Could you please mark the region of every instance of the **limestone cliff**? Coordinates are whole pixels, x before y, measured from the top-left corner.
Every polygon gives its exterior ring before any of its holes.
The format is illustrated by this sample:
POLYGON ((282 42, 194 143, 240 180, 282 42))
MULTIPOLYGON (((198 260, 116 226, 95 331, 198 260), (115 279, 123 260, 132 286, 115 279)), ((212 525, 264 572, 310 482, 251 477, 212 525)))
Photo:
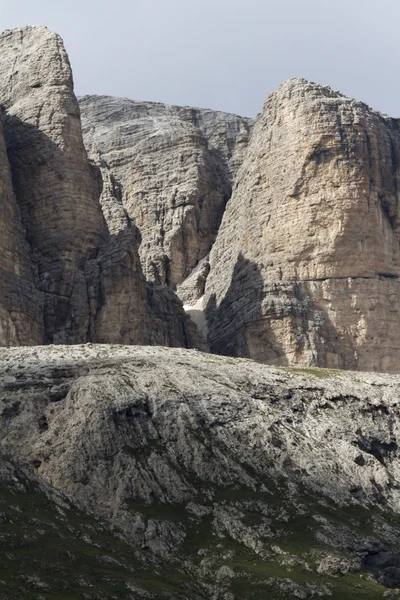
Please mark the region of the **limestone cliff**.
MULTIPOLYGON (((89 165, 83 143, 79 107, 73 89, 72 72, 61 38, 44 27, 28 27, 4 32, 0 37, 0 102, 4 108, 4 131, 15 193, 32 256, 40 298, 44 298, 44 332, 30 332, 33 326, 26 322, 26 337, 11 332, 12 325, 2 319, 2 327, 10 329, 4 338, 4 343, 41 343, 104 342, 190 346, 188 324, 181 304, 169 300, 164 293, 147 289, 138 253, 139 238, 137 228, 130 223, 122 230, 108 230, 99 200, 108 188, 108 181, 96 167, 89 165)), ((20 305, 28 306, 26 298, 28 291, 21 289, 20 300, 14 294, 12 302, 15 315, 20 309, 20 305)), ((12 215, 3 213, 5 229, 14 228, 16 238, 21 232, 12 215)), ((31 304, 35 306, 35 294, 31 294, 31 304)), ((13 268, 18 269, 17 260, 13 268)))
POLYGON ((5 107, 4 131, 12 172, 15 191, 27 236, 38 271, 39 289, 45 293, 45 316, 46 336, 51 341, 66 341, 73 335, 68 324, 70 299, 78 272, 85 261, 106 239, 106 230, 100 207, 93 192, 80 126, 79 107, 73 92, 72 72, 61 38, 44 27, 28 27, 4 32, 0 37, 0 102, 5 107))
POLYGON ((182 282, 208 253, 215 238, 226 203, 231 194, 232 181, 243 158, 247 145, 252 122, 248 119, 214 111, 188 108, 102 96, 87 96, 80 99, 85 144, 91 161, 101 170, 104 183, 101 202, 110 233, 117 233, 125 229, 131 220, 139 228, 141 236, 140 255, 146 277, 157 283, 165 283, 173 288, 182 282))
POLYGON ((269 97, 255 125, 249 150, 240 170, 210 259, 211 269, 206 288, 206 299, 211 349, 216 352, 250 357, 273 364, 297 364, 384 371, 400 371, 400 279, 399 218, 400 135, 399 122, 374 112, 365 105, 324 87, 301 80, 290 80, 269 97))
POLYGON ((19 212, 15 199, 12 185, 11 176, 3 135, 2 123, 0 118, 0 346, 7 345, 29 345, 43 343, 43 320, 41 310, 41 298, 34 286, 33 274, 28 245, 25 240, 19 212))
POLYGON ((95 342, 205 347, 173 291, 177 291, 201 331, 207 332, 211 352, 247 357, 277 365, 311 365, 392 372, 400 370, 400 256, 398 214, 400 163, 400 123, 325 87, 302 80, 290 80, 269 97, 253 129, 252 120, 218 112, 101 96, 84 96, 80 101, 83 119, 83 137, 78 103, 74 95, 71 69, 61 39, 43 27, 29 27, 2 33, 0 37, 0 94, 6 147, 1 147, 2 240, 0 292, 1 344, 95 342))

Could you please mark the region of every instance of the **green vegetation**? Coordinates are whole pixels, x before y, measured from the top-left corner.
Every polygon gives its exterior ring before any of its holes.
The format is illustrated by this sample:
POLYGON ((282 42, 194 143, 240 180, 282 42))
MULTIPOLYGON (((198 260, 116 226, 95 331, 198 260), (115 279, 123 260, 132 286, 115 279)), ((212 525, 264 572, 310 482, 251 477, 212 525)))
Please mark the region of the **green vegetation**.
MULTIPOLYGON (((238 600, 265 600, 265 598, 291 600, 298 596, 289 592, 286 586, 300 586, 308 597, 325 597, 334 600, 376 600, 382 598, 386 588, 371 581, 368 573, 333 576, 317 573, 315 559, 323 552, 336 552, 333 548, 322 542, 317 535, 320 524, 316 516, 326 520, 332 526, 346 527, 358 535, 379 537, 374 527, 374 523, 385 520, 400 528, 400 519, 397 523, 395 516, 359 506, 339 507, 320 500, 304 490, 300 490, 294 502, 288 499, 284 486, 280 487, 274 482, 270 481, 266 483, 270 491, 219 488, 213 489, 213 503, 205 502, 215 511, 199 519, 190 514, 183 505, 146 504, 139 501, 129 502, 130 507, 149 519, 162 520, 182 524, 188 533, 179 551, 177 557, 194 566, 200 565, 203 555, 211 561, 213 574, 206 575, 205 583, 215 584, 215 575, 220 567, 227 565, 235 574, 228 587, 238 600), (242 542, 232 538, 227 531, 215 524, 218 509, 237 509, 242 524, 257 531, 265 521, 269 522, 273 537, 269 543, 265 540, 266 546, 279 546, 283 556, 271 554, 268 558, 263 559, 242 542), (290 558, 292 565, 284 564, 281 556, 290 558), (328 595, 313 595, 316 588, 320 594, 326 589, 328 595), (260 512, 259 506, 264 507, 264 512, 260 512)), ((204 501, 204 495, 197 502, 204 501)))
POLYGON ((163 562, 158 561, 148 552, 139 552, 114 534, 99 520, 69 506, 61 507, 47 498, 45 494, 24 480, 23 485, 29 488, 25 493, 6 483, 0 483, 0 600, 77 600, 83 598, 90 600, 123 600, 144 598, 146 591, 152 594, 148 597, 162 598, 187 599, 190 590, 194 592, 193 598, 205 598, 197 589, 196 583, 175 565, 173 569, 163 562), (130 589, 139 590, 131 593, 130 589))
POLYGON ((368 573, 333 576, 318 573, 316 560, 325 552, 336 552, 318 536, 322 520, 333 527, 345 527, 358 535, 379 537, 379 524, 389 523, 394 533, 400 534, 400 520, 396 515, 358 506, 339 507, 324 501, 303 489, 288 495, 284 482, 265 481, 263 490, 209 487, 194 501, 206 507, 202 517, 197 517, 182 504, 171 505, 130 500, 126 504, 128 510, 142 515, 145 520, 164 521, 187 532, 173 560, 160 559, 145 551, 135 549, 109 529, 103 522, 68 505, 50 500, 38 488, 21 479, 21 485, 0 483, 0 600, 138 600, 144 598, 179 600, 202 600, 210 597, 207 586, 216 586, 218 570, 223 566, 231 568, 234 576, 223 583, 239 600, 293 600, 297 597, 293 590, 300 589, 310 598, 317 597, 335 600, 376 600, 382 598, 386 588, 370 581, 368 573), (246 538, 224 526, 219 515, 225 511, 245 530, 261 536, 266 551, 264 555, 258 554, 246 545, 246 538), (206 571, 202 565, 205 557, 208 565, 206 571))

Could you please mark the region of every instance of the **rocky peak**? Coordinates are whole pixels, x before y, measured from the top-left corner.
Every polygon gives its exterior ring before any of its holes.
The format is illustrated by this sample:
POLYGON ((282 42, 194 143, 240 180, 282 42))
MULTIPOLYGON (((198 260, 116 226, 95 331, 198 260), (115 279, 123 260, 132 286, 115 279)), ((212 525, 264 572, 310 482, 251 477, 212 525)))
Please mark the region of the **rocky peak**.
MULTIPOLYGON (((188 346, 191 326, 179 301, 168 297, 159 289, 148 289, 138 254, 139 235, 136 227, 129 219, 124 228, 108 228, 103 213, 107 216, 106 205, 102 207, 99 198, 104 198, 114 181, 93 165, 89 165, 83 143, 79 105, 74 94, 72 72, 61 38, 44 27, 28 27, 4 32, 0 37, 0 103, 3 107, 4 136, 11 168, 13 188, 7 192, 10 198, 16 197, 32 259, 28 259, 27 269, 35 272, 36 296, 44 301, 44 308, 32 311, 37 316, 36 333, 22 337, 10 332, 2 336, 1 343, 20 343, 25 339, 36 343, 110 342, 166 344, 188 346), (44 320, 44 329, 39 329, 44 320)), ((22 229, 10 212, 4 213, 5 229, 22 229)), ((24 311, 31 312, 28 295, 25 291, 15 303, 15 311, 22 302, 24 311)), ((33 278, 20 277, 29 290, 33 284, 33 278)), ((34 326, 28 321, 23 322, 28 332, 34 326)), ((2 324, 8 331, 11 326, 2 324)))
POLYGON ((4 132, 13 178, 14 188, 34 260, 38 270, 38 287, 45 295, 45 315, 46 337, 51 341, 67 341, 72 334, 69 313, 70 300, 78 272, 83 264, 106 239, 106 228, 98 202, 94 195, 81 133, 79 107, 73 92, 72 73, 61 38, 44 27, 27 27, 5 32, 0 38, 0 101, 4 107, 4 132))
POLYGON ((211 257, 211 270, 206 288, 211 346, 213 351, 245 356, 276 364, 300 364, 378 370, 396 370, 400 357, 400 324, 398 303, 400 254, 399 249, 398 218, 399 163, 400 141, 398 122, 387 118, 357 102, 327 88, 295 78, 285 83, 267 99, 262 113, 257 119, 248 151, 237 177, 232 198, 229 203, 211 257))
POLYGON ((364 370, 397 371, 400 357, 399 281, 400 277, 399 214, 400 124, 329 88, 301 79, 291 79, 270 95, 256 121, 214 111, 102 96, 84 96, 79 104, 74 94, 71 68, 60 37, 45 28, 26 28, 4 32, 0 37, 0 103, 3 108, 4 139, 8 162, 3 151, 5 175, 3 221, 8 240, 3 248, 22 248, 14 262, 21 265, 16 279, 6 264, 3 287, 5 299, 18 282, 24 289, 15 322, 2 301, 3 343, 21 343, 16 322, 26 323, 27 340, 63 343, 96 341, 187 346, 199 339, 174 291, 178 293, 199 329, 207 335, 211 352, 247 357, 278 365, 313 365, 364 370))

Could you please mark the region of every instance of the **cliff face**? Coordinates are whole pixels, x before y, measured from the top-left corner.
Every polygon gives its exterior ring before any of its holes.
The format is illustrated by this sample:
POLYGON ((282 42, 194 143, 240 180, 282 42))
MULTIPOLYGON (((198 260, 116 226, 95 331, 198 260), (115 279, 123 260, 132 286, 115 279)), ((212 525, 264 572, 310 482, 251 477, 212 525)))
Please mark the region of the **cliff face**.
POLYGON ((0 345, 29 345, 42 343, 43 337, 43 321, 41 311, 41 298, 34 286, 33 275, 28 246, 26 242, 12 186, 11 175, 4 141, 2 125, 0 120, 0 345))
MULTIPOLYGON (((134 571, 118 580, 119 595, 137 600, 144 598, 257 600, 262 597, 309 600, 318 597, 360 600, 396 597, 388 588, 400 586, 400 529, 399 525, 400 427, 399 401, 400 377, 313 369, 272 368, 249 361, 213 356, 180 349, 87 346, 0 349, 0 501, 3 523, 9 512, 2 502, 2 464, 4 455, 54 499, 54 492, 66 493, 73 502, 111 523, 135 551, 134 571), (147 567, 162 580, 155 588, 142 571, 147 567)), ((73 522, 97 558, 106 557, 109 549, 98 539, 97 526, 87 530, 78 511, 73 522)), ((34 540, 28 544, 28 562, 23 548, 41 526, 37 525, 19 540, 18 555, 30 573, 34 540)), ((113 561, 106 560, 109 585, 114 584, 109 569, 123 568, 126 551, 118 541, 113 561)), ((90 590, 91 598, 111 599, 102 572, 90 590)), ((46 556, 34 567, 54 593, 60 583, 46 574, 46 556)), ((68 582, 78 595, 86 580, 78 577, 80 565, 72 562, 74 568, 68 582)), ((53 530, 54 536, 65 520, 65 503, 53 530)), ((16 511, 10 530, 14 535, 22 514, 16 511)), ((65 542, 57 540, 54 560, 59 562, 58 549, 65 542)), ((21 494, 23 477, 13 477, 21 494)), ((49 511, 47 507, 43 529, 48 530, 49 511)), ((70 552, 81 552, 76 539, 70 552)), ((22 570, 18 559, 11 572, 22 570)), ((12 506, 19 498, 14 490, 12 506)))
POLYGON ((1 344, 92 342, 206 347, 195 327, 207 334, 211 352, 251 358, 276 365, 310 365, 391 372, 400 370, 400 258, 399 231, 400 123, 330 89, 301 80, 290 80, 269 97, 254 126, 251 120, 218 112, 101 96, 84 96, 79 105, 74 95, 71 69, 61 39, 43 27, 5 31, 0 37, 0 90, 5 142, 0 148, 3 240, 1 251, 1 344), (194 320, 186 316, 176 291, 194 320))
POLYGON ((243 158, 251 127, 251 120, 213 111, 171 106, 110 97, 87 96, 80 99, 85 144, 91 161, 100 169, 104 183, 101 202, 110 233, 124 231, 131 220, 140 230, 141 237, 140 256, 147 279, 176 288, 208 253, 215 239, 226 203, 231 194, 232 181, 243 158))
POLYGON ((81 133, 79 109, 73 90, 72 75, 67 55, 60 37, 43 27, 35 28, 28 27, 3 33, 0 37, 0 101, 5 108, 4 131, 12 172, 15 192, 32 254, 38 269, 39 288, 45 295, 45 316, 46 336, 49 341, 68 341, 72 334, 69 318, 70 301, 77 275, 85 261, 106 240, 106 229, 100 207, 94 195, 81 133))
MULTIPOLYGON (((122 229, 108 230, 99 199, 107 190, 108 181, 96 167, 89 165, 83 143, 79 107, 73 91, 72 73, 62 40, 44 27, 5 31, 0 37, 0 102, 4 108, 4 134, 11 167, 13 186, 31 251, 39 293, 32 293, 32 277, 22 276, 26 288, 20 290, 18 299, 4 276, 0 283, 8 288, 4 295, 15 314, 30 307, 36 326, 25 320, 25 335, 14 332, 8 307, 7 318, 2 317, 2 343, 83 343, 88 341, 118 343, 189 345, 190 326, 178 301, 170 301, 161 290, 148 290, 138 254, 139 236, 137 229, 129 223, 122 229), (40 303, 36 298, 44 299, 43 317, 40 314, 40 303), (44 332, 39 326, 44 317, 44 332)), ((10 208, 13 201, 11 186, 7 206, 3 207, 2 222, 8 232, 15 230, 15 239, 22 237, 21 228, 10 208)), ((25 244, 25 271, 31 270, 25 244)), ((14 249, 15 259, 11 269, 18 269, 18 257, 14 249)))
POLYGON ((211 271, 207 282, 206 295, 210 343, 212 351, 248 357, 274 364, 303 364, 367 370, 397 371, 400 363, 400 324, 399 285, 400 263, 398 214, 400 133, 398 122, 376 113, 363 104, 347 98, 327 88, 301 80, 290 80, 269 97, 255 125, 250 146, 237 178, 232 198, 228 205, 211 258, 211 271))

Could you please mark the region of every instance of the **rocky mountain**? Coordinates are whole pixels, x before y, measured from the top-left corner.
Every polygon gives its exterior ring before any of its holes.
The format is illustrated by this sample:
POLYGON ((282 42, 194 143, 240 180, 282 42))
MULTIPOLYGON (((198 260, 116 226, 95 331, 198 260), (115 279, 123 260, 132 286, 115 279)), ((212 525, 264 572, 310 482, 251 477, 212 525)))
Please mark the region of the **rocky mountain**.
POLYGON ((400 272, 399 229, 398 225, 400 132, 398 120, 388 118, 328 88, 302 80, 290 80, 269 97, 255 125, 250 145, 237 177, 232 198, 229 203, 210 259, 211 265, 204 302, 209 322, 209 341, 212 352, 249 357, 272 364, 289 365, 315 365, 349 369, 399 372, 400 359, 399 276, 400 272))
POLYGON ((90 159, 102 172, 103 187, 100 199, 110 233, 115 234, 125 230, 132 221, 139 228, 141 237, 140 256, 147 279, 175 288, 185 280, 200 261, 207 256, 215 239, 226 203, 231 195, 233 180, 245 153, 252 124, 251 120, 219 112, 100 96, 87 96, 80 99, 84 140, 90 159))
POLYGON ((29 564, 29 549, 39 543, 35 530, 24 529, 24 514, 37 521, 37 528, 57 539, 58 562, 64 549, 70 549, 62 568, 78 598, 138 598, 287 599, 303 598, 362 599, 395 598, 400 582, 399 457, 399 377, 339 371, 266 367, 250 361, 215 356, 179 349, 87 345, 0 349, 0 452, 2 459, 0 495, 3 541, 18 536, 7 560, 22 557, 5 577, 11 598, 69 597, 61 579, 50 574, 45 548, 39 551, 38 561, 29 564), (108 576, 94 583, 90 575, 107 566, 108 576), (81 568, 78 556, 89 554, 91 569, 81 568), (16 595, 17 584, 29 595, 16 595), (84 512, 74 513, 71 500, 84 512), (112 535, 120 536, 113 550, 112 535))
POLYGON ((102 96, 74 97, 71 67, 60 37, 41 26, 3 32, 0 38, 0 100, 4 133, 2 183, 4 241, 0 337, 1 344, 76 343, 119 343, 196 347, 216 353, 249 358, 275 365, 296 365, 392 372, 400 371, 399 279, 400 259, 398 225, 400 123, 330 89, 301 79, 291 79, 270 96, 256 121, 219 112, 102 96))
POLYGON ((42 291, 45 304, 44 318, 47 338, 51 341, 67 341, 73 327, 70 313, 70 302, 81 265, 106 241, 106 229, 99 205, 93 192, 81 133, 78 104, 73 93, 72 72, 61 39, 45 28, 24 28, 3 33, 0 39, 0 101, 4 108, 4 132, 16 195, 27 237, 38 272, 38 288, 42 291))
POLYGON ((326 598, 341 600, 400 598, 400 377, 372 371, 400 372, 399 122, 325 87, 299 79, 288 81, 269 97, 256 121, 219 112, 102 96, 75 97, 71 69, 61 38, 44 27, 27 27, 0 34, 0 450, 0 600, 162 600, 284 600, 326 598))
POLYGON ((3 33, 0 37, 0 103, 3 108, 4 137, 12 176, 12 187, 4 149, 1 150, 2 164, 2 226, 5 230, 4 267, 5 275, 0 282, 3 293, 0 335, 0 344, 23 344, 83 342, 157 344, 190 347, 196 338, 193 327, 186 317, 181 304, 175 296, 157 286, 146 284, 138 253, 139 232, 132 222, 122 231, 108 230, 99 199, 105 186, 99 169, 89 164, 83 143, 79 107, 73 91, 72 73, 61 38, 44 27, 28 27, 3 33))

